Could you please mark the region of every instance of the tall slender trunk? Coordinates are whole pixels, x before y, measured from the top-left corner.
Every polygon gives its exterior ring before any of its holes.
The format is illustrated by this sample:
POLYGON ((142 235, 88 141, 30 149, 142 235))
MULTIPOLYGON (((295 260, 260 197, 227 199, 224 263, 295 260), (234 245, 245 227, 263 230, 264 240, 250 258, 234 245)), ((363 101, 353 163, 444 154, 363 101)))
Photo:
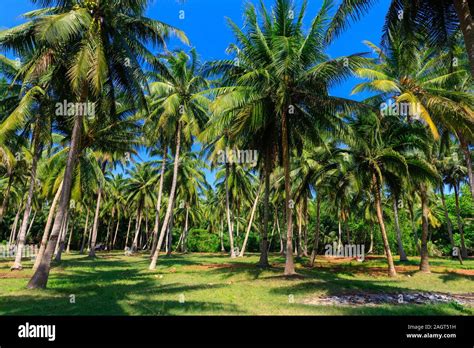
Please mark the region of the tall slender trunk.
POLYGON ((416 250, 417 248, 418 253, 420 253, 419 239, 415 222, 414 212, 412 202, 411 204, 409 200, 407 203, 408 205, 412 230, 414 235, 416 250))
POLYGON ((70 252, 70 248, 73 235, 74 229, 74 220, 71 218, 72 219, 71 224, 71 230, 69 236, 68 242, 67 244, 66 253, 69 254, 70 252))
POLYGON ((50 210, 48 216, 46 225, 43 234, 38 254, 37 254, 33 268, 33 271, 36 271, 43 257, 46 247, 48 240, 49 234, 53 220, 55 211, 61 194, 63 184, 62 181, 59 187, 51 204, 50 210))
POLYGON ((80 140, 83 126, 82 120, 82 116, 76 115, 73 128, 71 144, 66 165, 63 184, 63 189, 59 205, 58 211, 56 215, 51 235, 44 254, 39 266, 28 284, 28 288, 46 288, 50 270, 51 259, 60 231, 63 220, 67 211, 70 199, 73 174, 76 165, 80 140))
POLYGON ((11 174, 8 174, 8 181, 7 188, 4 194, 4 196, 1 207, 0 208, 0 223, 3 222, 4 216, 7 213, 9 200, 14 177, 13 173, 9 173, 11 174))
POLYGON ((221 248, 221 252, 225 252, 225 250, 223 238, 223 227, 224 229, 223 224, 223 220, 221 220, 220 236, 221 248))
POLYGON ((29 188, 22 222, 19 233, 17 247, 17 251, 14 263, 11 268, 12 271, 18 270, 22 270, 22 259, 23 249, 25 245, 28 226, 29 226, 29 220, 31 213, 34 193, 36 184, 37 170, 37 166, 39 159, 41 155, 40 134, 40 130, 39 117, 36 117, 32 140, 33 156, 30 177, 29 188))
POLYGON ((178 122, 176 132, 176 146, 174 162, 172 184, 170 192, 168 205, 167 209, 161 230, 157 246, 153 255, 149 268, 151 270, 155 270, 159 254, 165 234, 167 230, 174 204, 177 182, 178 175, 179 163, 181 144, 181 126, 179 120, 178 122))
MULTIPOLYGON (((98 233, 100 214, 100 209, 103 193, 103 186, 100 182, 98 190, 98 194, 95 213, 93 227, 91 236, 91 240, 89 253, 89 257, 94 258, 96 257, 95 248, 96 250, 96 244, 98 233)), ((103 161, 101 165, 101 170, 102 174, 104 174, 106 169, 107 161, 103 161)))
POLYGON ((302 212, 302 206, 301 202, 298 206, 297 211, 297 219, 298 231, 296 247, 297 249, 297 256, 298 258, 302 257, 302 219, 303 221, 302 212))
POLYGON ((64 250, 65 240, 69 225, 69 214, 67 214, 64 219, 63 224, 62 230, 56 246, 55 253, 55 259, 56 263, 61 261, 62 251, 64 250))
POLYGON ((186 209, 185 224, 183 239, 182 246, 182 250, 185 254, 187 251, 187 240, 188 232, 189 214, 189 207, 190 206, 186 205, 186 209))
POLYGON ((422 208, 422 227, 421 244, 420 255, 421 253, 420 267, 420 271, 427 273, 431 272, 430 271, 429 259, 428 246, 429 220, 429 213, 428 200, 427 189, 425 184, 420 184, 420 192, 422 208))
POLYGON ((463 33, 465 45, 467 51, 471 69, 471 74, 474 78, 474 15, 471 11, 469 4, 470 0, 454 0, 454 6, 458 15, 461 29, 463 33))
POLYGON ((313 267, 317 255, 319 243, 320 233, 320 217, 321 201, 321 197, 318 191, 317 195, 316 216, 316 227, 314 239, 313 249, 311 255, 309 264, 311 268, 312 267, 313 267))
POLYGON ((30 224, 29 222, 29 226, 27 230, 26 236, 28 236, 30 233, 36 217, 37 213, 36 211, 35 211, 32 218, 31 219, 30 224))
POLYGON ((140 202, 139 205, 137 215, 137 222, 136 227, 135 234, 131 250, 132 253, 135 253, 138 249, 138 239, 140 235, 141 226, 142 222, 142 210, 140 202))
POLYGON ((226 175, 225 180, 226 202, 226 213, 228 229, 230 248, 230 254, 231 258, 235 258, 236 256, 234 248, 233 229, 233 224, 231 216, 230 207, 229 186, 228 187, 229 171, 229 165, 227 162, 225 165, 225 171, 226 175))
POLYGON ((305 196, 303 202, 303 227, 304 225, 303 234, 303 256, 308 257, 308 206, 308 197, 305 193, 305 196))
POLYGON ((292 247, 293 243, 293 204, 294 204, 291 199, 290 164, 290 154, 288 141, 289 133, 288 135, 287 114, 287 110, 284 108, 282 115, 282 144, 284 176, 285 196, 286 225, 287 238, 286 243, 286 258, 284 274, 287 275, 291 275, 295 274, 295 270, 292 247))
MULTIPOLYGON (((242 248, 240 252, 239 257, 243 257, 245 252, 246 247, 248 240, 249 235, 253 222, 256 210, 261 192, 261 187, 259 187, 254 203, 252 207, 251 213, 244 240, 242 248)), ((264 248, 267 248, 266 244, 264 248)))
POLYGON ((167 156, 167 146, 163 146, 163 151, 162 166, 160 172, 160 178, 156 211, 155 223, 153 233, 153 242, 150 257, 152 257, 155 253, 158 241, 158 236, 160 220, 160 213, 161 209, 162 197, 164 178, 166 164, 167 156))
POLYGON ((285 253, 285 244, 283 240, 282 232, 281 231, 279 217, 277 208, 275 208, 275 213, 277 230, 279 235, 280 247, 280 251, 278 252, 282 255, 286 254, 285 253))
POLYGON ((14 221, 11 228, 10 236, 9 240, 9 244, 13 244, 15 240, 15 237, 17 228, 19 221, 20 216, 22 209, 22 203, 21 203, 16 214, 14 221))
POLYGON ((87 206, 87 211, 85 225, 84 229, 82 242, 81 245, 80 253, 81 255, 84 253, 85 243, 87 238, 88 230, 88 226, 90 211, 90 210, 87 206))
POLYGON ((402 262, 408 261, 408 259, 404 249, 402 239, 402 235, 399 223, 399 216, 397 198, 394 194, 391 200, 393 200, 394 218, 395 227, 397 240, 398 248, 398 252, 400 257, 400 261, 404 261, 402 262))
POLYGON ((373 235, 374 225, 372 219, 370 219, 370 243, 368 253, 369 254, 373 252, 374 240, 374 233, 373 235))
POLYGON ((388 266, 388 274, 391 278, 397 275, 392 256, 385 227, 385 223, 384 223, 382 206, 381 193, 380 185, 375 174, 373 174, 372 181, 373 179, 374 188, 375 192, 374 192, 376 208, 376 212, 382 236, 383 243, 385 252, 387 258, 388 266))
POLYGON ((173 236, 172 234, 174 222, 174 209, 175 205, 174 204, 176 202, 173 202, 173 207, 172 209, 171 216, 168 228, 167 235, 168 233, 167 244, 167 256, 171 256, 172 250, 173 236))
POLYGON ((447 227, 449 240, 451 245, 451 250, 454 250, 455 247, 453 235, 452 224, 451 219, 450 221, 448 210, 446 205, 445 196, 442 184, 440 187, 440 193, 442 205, 447 227))
POLYGON ((95 212, 93 225, 91 233, 91 238, 89 254, 88 256, 93 258, 96 257, 95 249, 96 247, 96 242, 98 230, 100 213, 100 209, 102 198, 102 190, 103 189, 99 188, 98 193, 95 212))
POLYGON ((467 250, 465 244, 464 229, 464 225, 461 217, 459 201, 459 183, 454 184, 455 198, 455 202, 457 219, 459 232, 460 232, 461 242, 461 254, 463 258, 467 258, 467 250))
POLYGON ((131 227, 132 220, 133 220, 131 215, 129 218, 129 221, 127 231, 125 245, 124 249, 125 247, 125 250, 128 246, 129 235, 131 227))
POLYGON ((116 249, 115 248, 117 238, 120 224, 121 220, 120 213, 119 211, 118 216, 117 223, 114 235, 113 241, 111 247, 112 250, 116 249))
POLYGON ((264 158, 265 163, 264 178, 264 209, 263 224, 261 240, 260 247, 260 258, 258 264, 259 267, 265 268, 269 267, 268 256, 268 230, 270 210, 270 186, 271 164, 271 160, 270 155, 268 150, 265 159, 264 158))

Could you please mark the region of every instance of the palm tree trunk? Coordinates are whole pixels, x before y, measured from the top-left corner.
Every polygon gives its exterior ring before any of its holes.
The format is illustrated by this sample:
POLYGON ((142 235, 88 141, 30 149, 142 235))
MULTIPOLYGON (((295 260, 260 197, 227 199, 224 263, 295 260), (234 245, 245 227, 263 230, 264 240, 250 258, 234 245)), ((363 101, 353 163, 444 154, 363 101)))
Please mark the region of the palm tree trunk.
POLYGON ((223 238, 223 227, 224 229, 223 224, 223 220, 221 220, 220 236, 221 248, 221 252, 225 252, 225 250, 223 238))
POLYGON ((150 255, 151 258, 155 253, 158 241, 158 236, 160 220, 160 216, 162 197, 164 178, 166 164, 167 154, 167 146, 163 146, 163 153, 162 166, 160 172, 160 178, 156 211, 155 224, 153 232, 153 240, 152 249, 150 255))
POLYGON ((131 227, 132 217, 131 215, 129 218, 128 228, 127 229, 127 234, 126 236, 125 247, 124 246, 125 250, 128 246, 129 235, 131 227))
POLYGON ((30 224, 29 222, 29 226, 27 230, 26 236, 28 236, 30 233, 36 217, 37 213, 36 211, 35 211, 32 218, 31 219, 30 224))
MULTIPOLYGON (((90 248, 88 257, 95 258, 96 256, 95 251, 98 232, 99 225, 100 211, 100 207, 102 199, 103 194, 103 190, 102 183, 100 183, 98 191, 98 196, 96 205, 96 209, 94 218, 93 231, 92 229, 90 248)), ((107 161, 103 161, 101 166, 101 170, 102 174, 104 174, 106 169, 107 163, 107 161)))
POLYGON ((15 240, 16 232, 19 221, 20 216, 22 209, 22 204, 20 204, 20 206, 16 214, 14 221, 12 225, 11 231, 10 233, 9 244, 13 244, 15 240))
POLYGON ((370 243, 368 253, 369 254, 373 252, 374 241, 374 237, 373 232, 374 228, 372 219, 370 219, 370 243))
POLYGON ((452 224, 451 219, 450 221, 448 210, 446 204, 443 187, 441 184, 440 189, 440 193, 443 210, 446 221, 448 233, 448 235, 450 242, 451 246, 451 250, 454 250, 455 247, 453 235, 452 224))
POLYGON ((313 268, 317 254, 320 235, 320 217, 321 201, 321 197, 318 191, 317 195, 316 218, 316 227, 314 240, 313 249, 311 255, 309 264, 311 268, 312 266, 313 268))
POLYGON ((28 226, 31 213, 34 193, 36 184, 37 168, 38 162, 41 155, 40 136, 40 128, 38 116, 34 127, 32 143, 33 151, 33 156, 30 176, 30 180, 28 193, 22 222, 19 233, 17 247, 17 251, 14 263, 11 268, 12 271, 19 270, 23 268, 21 263, 22 259, 23 249, 25 245, 28 226))
POLYGON ((225 170, 226 176, 225 180, 226 202, 226 215, 227 219, 228 229, 230 248, 230 254, 231 258, 235 258, 236 257, 234 248, 233 231, 233 225, 231 217, 230 208, 229 185, 228 187, 229 169, 229 165, 227 162, 225 165, 225 170))
POLYGON ((28 284, 28 288, 46 288, 48 280, 52 255, 54 251, 61 228, 61 226, 68 208, 70 199, 73 175, 77 160, 78 154, 79 144, 81 136, 83 124, 81 115, 76 115, 72 134, 72 138, 63 180, 63 189, 59 205, 58 211, 56 215, 51 235, 44 254, 39 266, 28 284))
POLYGON ((428 219, 429 215, 428 198, 427 193, 427 189, 425 184, 420 184, 420 192, 422 208, 422 227, 421 244, 421 248, 420 252, 421 256, 420 267, 420 271, 427 273, 430 273, 428 246, 429 221, 428 219))
POLYGON ((61 261, 62 253, 64 249, 66 237, 69 226, 69 214, 67 214, 64 220, 63 225, 63 229, 57 244, 55 259, 56 263, 61 261))
POLYGON ((167 233, 168 237, 167 238, 167 256, 171 256, 172 250, 173 235, 172 234, 174 223, 174 210, 175 206, 173 201, 173 206, 171 214, 171 216, 167 233))
POLYGON ((461 217, 459 201, 459 185, 457 182, 454 186, 455 196, 455 202, 457 219, 461 240, 461 254, 463 258, 467 258, 467 250, 465 245, 464 230, 464 225, 461 217))
POLYGON ((113 240, 111 247, 112 250, 116 249, 115 248, 117 237, 119 229, 121 218, 119 213, 116 227, 113 240))
POLYGON ((297 218, 298 224, 298 231, 296 247, 297 247, 297 256, 298 258, 302 257, 302 218, 303 220, 302 213, 302 204, 299 204, 297 210, 297 214, 298 214, 297 218))
POLYGON ((402 239, 402 235, 399 223, 399 217, 397 199, 395 195, 393 195, 392 200, 393 200, 394 218, 398 248, 398 252, 400 257, 400 261, 406 262, 408 259, 404 249, 402 239))
POLYGON ((81 245, 80 253, 81 255, 84 253, 85 243, 87 238, 88 230, 88 224, 89 220, 90 210, 88 207, 87 210, 85 225, 84 229, 82 242, 81 245))
POLYGON ((471 68, 471 74, 474 78, 474 15, 471 11, 469 5, 470 1, 466 0, 454 0, 454 6, 458 15, 461 29, 463 33, 464 39, 465 44, 468 55, 471 68))
POLYGON ((174 204, 177 182, 178 175, 179 163, 181 144, 181 126, 179 121, 178 123, 176 133, 176 147, 174 161, 173 175, 172 184, 170 192, 168 205, 167 209, 161 230, 157 246, 153 255, 152 260, 149 267, 150 270, 154 270, 156 268, 156 264, 165 234, 167 230, 174 204))
POLYGON ((8 180, 7 188, 4 194, 4 198, 2 204, 0 208, 0 223, 3 222, 4 216, 6 213, 8 209, 8 205, 11 191, 11 189, 13 182, 13 177, 14 177, 12 173, 11 172, 8 176, 9 179, 8 180))
POLYGON ((100 213, 100 207, 102 199, 102 188, 99 188, 98 193, 95 212, 93 226, 91 234, 91 240, 89 254, 88 256, 92 258, 96 257, 95 249, 96 247, 96 242, 98 230, 100 213))
MULTIPOLYGON (((256 197, 253 204, 250 217, 245 236, 242 248, 240 252, 239 257, 243 257, 245 252, 246 247, 248 240, 249 235, 253 222, 254 217, 258 203, 259 198, 261 193, 261 187, 259 187, 256 197)), ((265 246, 265 250, 267 248, 266 244, 265 246)))
POLYGON ((183 249, 182 249, 184 253, 187 253, 187 243, 189 219, 189 208, 190 207, 186 206, 186 210, 185 225, 183 241, 183 249))
POLYGON ((135 234, 134 239, 131 250, 132 253, 135 253, 137 251, 138 247, 138 239, 140 235, 141 224, 142 222, 142 212, 141 205, 139 202, 139 205, 137 215, 137 221, 135 234))
POLYGON ((74 230, 74 220, 72 220, 71 223, 71 230, 69 234, 69 237, 67 245, 66 252, 68 255, 70 252, 70 247, 71 243, 74 230))
POLYGON ((267 155, 265 159, 264 184, 264 209, 263 224, 261 240, 260 247, 260 258, 258 263, 259 267, 265 268, 269 267, 268 256, 268 230, 270 211, 270 191, 271 159, 269 154, 267 150, 267 155))
POLYGON ((374 186, 375 192, 374 192, 376 208, 377 217, 381 231, 384 248, 387 259, 388 265, 388 274, 391 278, 397 275, 394 264, 387 236, 384 222, 383 215, 381 195, 380 187, 379 183, 375 174, 374 173, 372 178, 374 186))
POLYGON ((286 258, 284 274, 287 275, 291 275, 295 274, 295 269, 293 257, 293 252, 292 248, 293 244, 293 221, 292 206, 290 207, 291 196, 290 167, 290 156, 288 140, 289 135, 287 125, 287 113, 285 108, 282 114, 282 144, 284 176, 285 190, 285 203, 287 235, 286 246, 286 258))

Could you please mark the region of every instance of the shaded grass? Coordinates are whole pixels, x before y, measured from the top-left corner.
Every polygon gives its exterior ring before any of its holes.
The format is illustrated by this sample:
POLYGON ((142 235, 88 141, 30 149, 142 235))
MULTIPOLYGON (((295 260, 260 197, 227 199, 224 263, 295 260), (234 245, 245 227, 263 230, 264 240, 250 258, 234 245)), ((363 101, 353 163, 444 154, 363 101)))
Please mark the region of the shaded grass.
MULTIPOLYGON (((26 262, 24 272, 10 273, 9 269, 10 261, 0 260, 0 315, 474 315, 473 308, 454 304, 416 305, 342 306, 320 306, 301 303, 305 298, 350 293, 397 293, 415 291, 429 291, 449 293, 474 293, 474 276, 455 272, 474 269, 474 260, 466 260, 462 266, 455 260, 435 259, 430 261, 434 272, 430 274, 422 274, 410 269, 404 271, 395 279, 388 278, 385 274, 386 263, 383 257, 375 257, 362 263, 355 261, 318 258, 316 267, 311 269, 306 266, 307 259, 298 259, 296 265, 299 276, 290 278, 283 277, 284 258, 279 255, 270 256, 271 269, 257 269, 258 255, 250 255, 243 258, 231 259, 225 255, 215 254, 194 254, 166 256, 160 257, 156 271, 148 271, 149 258, 145 255, 126 257, 117 252, 100 254, 94 261, 82 255, 65 255, 61 264, 55 264, 46 290, 26 290, 25 286, 32 274, 30 262, 26 262), (295 302, 290 303, 290 294, 295 302)), ((398 267, 416 266, 419 260, 412 258, 409 263, 397 263, 398 267)))

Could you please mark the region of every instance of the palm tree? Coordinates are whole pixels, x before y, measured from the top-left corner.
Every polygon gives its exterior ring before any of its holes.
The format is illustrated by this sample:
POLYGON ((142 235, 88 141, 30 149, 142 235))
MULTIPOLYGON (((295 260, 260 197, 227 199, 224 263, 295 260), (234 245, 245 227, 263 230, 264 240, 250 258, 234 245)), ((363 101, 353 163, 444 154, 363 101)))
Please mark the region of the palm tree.
MULTIPOLYGON (((34 57, 24 69, 29 71, 25 78, 38 73, 39 67, 47 66, 53 81, 63 81, 62 77, 67 75, 69 87, 74 99, 66 98, 80 103, 101 102, 98 106, 106 111, 112 119, 115 115, 115 93, 118 88, 124 91, 130 102, 138 106, 145 106, 144 95, 140 84, 146 80, 138 62, 143 60, 152 63, 156 60, 146 47, 145 42, 161 45, 170 34, 176 34, 185 40, 181 32, 163 23, 144 16, 149 0, 89 1, 85 3, 76 3, 55 0, 41 1, 45 6, 54 6, 34 13, 33 19, 20 27, 3 31, 0 36, 0 46, 4 49, 31 52, 34 57), (44 64, 44 62, 54 62, 54 64, 44 64)), ((69 203, 71 192, 72 177, 79 153, 81 135, 83 131, 84 115, 80 113, 72 117, 72 126, 71 142, 64 178, 62 194, 48 245, 42 261, 28 285, 29 288, 46 288, 50 267, 50 261, 69 203)))
POLYGON ((340 98, 331 97, 328 92, 329 87, 343 80, 364 59, 359 55, 330 60, 324 52, 327 46, 323 39, 323 33, 327 30, 329 22, 329 11, 333 1, 324 1, 321 10, 312 22, 309 30, 305 34, 302 22, 306 8, 306 1, 297 13, 290 0, 277 0, 271 16, 262 4, 259 14, 253 5, 248 5, 245 11, 247 35, 232 22, 230 22, 238 43, 230 47, 230 52, 235 54, 236 58, 233 63, 225 62, 212 68, 216 72, 238 73, 235 85, 222 88, 215 107, 218 115, 234 115, 235 130, 229 132, 237 135, 242 134, 248 136, 252 132, 266 133, 267 127, 274 125, 263 155, 268 158, 265 167, 267 172, 271 167, 273 139, 279 139, 279 153, 284 171, 287 248, 285 274, 290 275, 295 273, 292 253, 293 225, 292 202, 290 176, 290 148, 301 147, 302 139, 318 139, 318 127, 334 127, 334 116, 337 110, 346 111, 357 108, 358 103, 340 98), (277 118, 269 121, 270 114, 277 118), (251 129, 242 128, 247 124, 251 129))
MULTIPOLYGON (((452 42, 453 35, 458 31, 460 26, 464 38, 465 48, 468 54, 471 70, 471 74, 474 78, 474 9, 468 0, 421 0, 417 1, 407 0, 392 0, 386 19, 385 30, 395 25, 399 22, 403 22, 407 32, 422 34, 430 46, 441 47, 449 46, 452 42)), ((338 35, 349 26, 349 18, 356 21, 366 14, 375 0, 343 0, 338 9, 334 17, 328 35, 328 39, 338 35)))
POLYGON ((151 84, 151 90, 153 101, 152 105, 154 109, 149 118, 150 122, 157 122, 157 126, 165 131, 174 130, 174 156, 173 175, 167 208, 157 245, 149 268, 152 270, 156 268, 157 261, 165 233, 168 229, 175 201, 181 147, 191 143, 193 137, 199 134, 202 126, 207 122, 209 101, 204 91, 208 89, 208 83, 199 73, 200 67, 195 50, 191 50, 190 56, 183 51, 179 51, 174 54, 169 54, 165 56, 161 56, 162 62, 158 75, 154 76, 156 81, 151 84))

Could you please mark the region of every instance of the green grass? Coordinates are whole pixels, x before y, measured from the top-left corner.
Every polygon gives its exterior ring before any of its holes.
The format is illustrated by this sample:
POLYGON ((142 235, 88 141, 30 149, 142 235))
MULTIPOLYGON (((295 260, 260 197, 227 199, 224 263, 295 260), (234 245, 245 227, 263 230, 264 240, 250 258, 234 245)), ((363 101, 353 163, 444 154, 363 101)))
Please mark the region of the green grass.
POLYGON ((346 261, 333 263, 324 258, 318 259, 317 268, 311 269, 304 266, 305 259, 297 263, 298 277, 286 278, 282 276, 284 259, 278 255, 271 255, 272 269, 264 270, 255 267, 259 256, 254 255, 232 260, 226 256, 215 254, 191 254, 160 257, 157 269, 153 272, 146 269, 149 262, 147 256, 126 257, 119 253, 102 253, 97 259, 92 260, 82 255, 65 255, 63 261, 52 269, 47 290, 29 290, 25 288, 31 274, 31 262, 25 263, 26 270, 13 274, 9 270, 10 260, 0 260, 0 315, 474 315, 474 308, 457 304, 417 305, 342 306, 315 306, 300 303, 306 298, 344 293, 383 292, 395 293, 413 291, 434 291, 448 293, 472 293, 474 289, 474 276, 467 274, 458 274, 456 270, 474 270, 474 260, 466 260, 462 266, 454 260, 440 259, 431 259, 432 274, 421 274, 415 271, 418 260, 413 257, 410 263, 396 264, 406 270, 395 279, 388 278, 385 274, 386 265, 383 258, 374 258, 363 263, 346 261), (70 295, 75 295, 76 304, 70 303, 70 295), (289 303, 289 295, 293 295, 295 303, 289 303), (185 301, 180 303, 183 294, 185 301))

